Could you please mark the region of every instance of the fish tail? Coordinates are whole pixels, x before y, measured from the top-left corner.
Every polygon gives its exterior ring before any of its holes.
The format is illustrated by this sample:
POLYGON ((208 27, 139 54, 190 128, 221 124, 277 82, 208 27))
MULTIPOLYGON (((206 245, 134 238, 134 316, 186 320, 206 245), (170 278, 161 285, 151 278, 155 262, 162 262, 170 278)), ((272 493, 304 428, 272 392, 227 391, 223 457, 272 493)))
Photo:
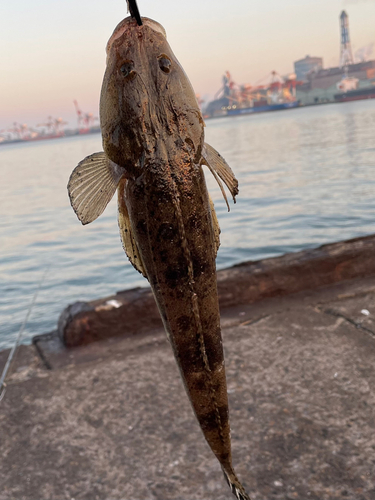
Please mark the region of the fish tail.
POLYGON ((232 492, 237 499, 238 500, 251 500, 249 496, 238 479, 233 469, 225 470, 223 466, 222 469, 226 480, 232 492))

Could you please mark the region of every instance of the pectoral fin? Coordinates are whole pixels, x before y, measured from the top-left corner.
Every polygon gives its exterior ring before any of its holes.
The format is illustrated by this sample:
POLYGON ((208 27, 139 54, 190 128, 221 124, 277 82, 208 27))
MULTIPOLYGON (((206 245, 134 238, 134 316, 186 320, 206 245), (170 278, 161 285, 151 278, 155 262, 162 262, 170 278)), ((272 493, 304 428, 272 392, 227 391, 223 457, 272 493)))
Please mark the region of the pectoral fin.
POLYGON ((229 211, 230 209, 226 195, 222 184, 220 178, 225 183, 229 190, 232 196, 235 204, 236 200, 235 198, 239 191, 238 188, 238 182, 235 177, 233 172, 227 163, 224 159, 213 147, 206 143, 205 142, 202 152, 202 163, 208 166, 215 178, 218 183, 221 190, 229 211))
POLYGON ((216 252, 215 257, 216 257, 218 250, 220 246, 220 235, 221 231, 219 225, 213 202, 210 196, 209 197, 210 206, 214 235, 216 252))
POLYGON ((91 155, 82 160, 73 171, 68 182, 68 191, 71 204, 78 218, 84 225, 93 221, 102 214, 107 205, 113 196, 116 190, 123 173, 122 169, 107 157, 104 152, 98 152, 91 155))
POLYGON ((147 275, 135 240, 132 231, 128 211, 125 203, 124 194, 126 182, 127 182, 125 178, 120 181, 118 192, 118 221, 123 247, 131 263, 143 276, 147 278, 147 275))

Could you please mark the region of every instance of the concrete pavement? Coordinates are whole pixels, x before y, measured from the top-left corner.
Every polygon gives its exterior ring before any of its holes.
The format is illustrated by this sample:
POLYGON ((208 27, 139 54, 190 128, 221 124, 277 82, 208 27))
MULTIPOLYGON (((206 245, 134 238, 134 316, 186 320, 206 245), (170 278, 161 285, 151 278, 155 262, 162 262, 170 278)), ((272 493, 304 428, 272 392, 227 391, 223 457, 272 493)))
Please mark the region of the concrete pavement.
MULTIPOLYGON (((47 370, 32 346, 22 347, 9 380, 6 395, 0 406, 0 500, 212 500, 224 500, 232 497, 222 475, 219 465, 206 444, 190 407, 169 345, 161 328, 132 336, 118 337, 69 350, 53 349, 47 352, 53 370, 47 370)), ((375 275, 281 297, 268 298, 255 303, 229 307, 221 310, 229 396, 234 464, 238 475, 254 500, 329 500, 334 499, 375 500, 375 275)), ((7 355, 4 351, 0 356, 1 366, 7 355)))

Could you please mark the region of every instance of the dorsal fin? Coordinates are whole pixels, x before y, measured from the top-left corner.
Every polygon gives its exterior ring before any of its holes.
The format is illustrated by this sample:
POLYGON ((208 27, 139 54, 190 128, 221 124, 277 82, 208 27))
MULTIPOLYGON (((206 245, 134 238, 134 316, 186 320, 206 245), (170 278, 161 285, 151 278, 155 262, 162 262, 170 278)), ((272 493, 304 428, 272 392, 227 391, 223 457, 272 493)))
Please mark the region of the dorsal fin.
POLYGON ((123 247, 131 263, 135 268, 138 271, 147 279, 147 275, 142 260, 141 256, 132 232, 129 216, 125 201, 125 193, 126 179, 122 178, 119 184, 118 191, 118 221, 121 239, 122 241, 123 247))
POLYGON ((213 147, 206 143, 205 142, 202 152, 202 163, 208 166, 215 178, 218 183, 221 190, 229 211, 230 210, 227 198, 222 184, 220 180, 221 178, 223 180, 230 192, 233 198, 234 203, 237 203, 235 198, 239 191, 238 188, 238 182, 235 177, 233 172, 227 163, 224 159, 213 147))
POLYGON ((210 206, 214 235, 215 243, 215 247, 216 251, 215 256, 216 257, 218 250, 220 246, 220 235, 221 231, 219 225, 216 213, 214 206, 214 204, 210 196, 209 197, 210 206))
POLYGON ((78 218, 84 225, 93 221, 102 214, 105 208, 115 193, 119 181, 123 174, 122 168, 112 162, 103 152, 98 152, 87 157, 82 160, 73 171, 69 179, 68 186, 68 191, 71 204, 78 218))

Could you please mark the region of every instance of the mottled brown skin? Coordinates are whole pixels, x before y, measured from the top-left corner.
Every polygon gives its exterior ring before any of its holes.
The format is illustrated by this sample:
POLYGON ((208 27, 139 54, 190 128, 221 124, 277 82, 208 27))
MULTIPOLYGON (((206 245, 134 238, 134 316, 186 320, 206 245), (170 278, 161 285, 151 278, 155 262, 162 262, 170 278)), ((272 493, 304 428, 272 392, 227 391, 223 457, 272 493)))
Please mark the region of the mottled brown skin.
POLYGON ((119 184, 119 210, 128 210, 132 229, 146 273, 151 285, 189 397, 205 438, 226 472, 236 481, 231 462, 231 453, 227 393, 218 304, 215 262, 216 252, 210 204, 200 161, 204 138, 203 120, 190 83, 162 34, 156 32, 145 23, 140 27, 128 18, 119 25, 114 34, 129 26, 120 37, 108 44, 108 64, 104 79, 101 97, 101 121, 104 150, 111 160, 124 168, 125 176, 119 184), (168 57, 171 62, 169 74, 162 71, 159 64, 160 55, 168 57), (124 78, 121 68, 125 64, 130 64, 133 72, 124 78))
POLYGON ((200 158, 204 140, 203 121, 193 89, 187 77, 162 34, 154 31, 147 25, 138 26, 136 22, 128 18, 118 25, 114 33, 121 32, 122 26, 128 27, 122 36, 109 42, 107 48, 107 65, 102 87, 100 103, 100 118, 104 151, 112 161, 124 168, 128 176, 136 177, 142 168, 146 157, 153 158, 162 144, 171 151, 175 152, 183 148, 188 150, 190 155, 198 163, 200 158), (165 54, 171 61, 170 73, 165 73, 160 69, 159 58, 165 54), (134 69, 128 76, 124 77, 120 68, 129 62, 134 69))
POLYGON ((136 179, 129 179, 124 188, 124 199, 128 209, 133 230, 149 280, 154 292, 165 327, 167 331, 190 399, 207 441, 221 463, 230 466, 230 442, 227 393, 217 297, 214 242, 210 208, 202 168, 192 162, 186 154, 173 159, 159 158, 147 164, 142 175, 136 179))

